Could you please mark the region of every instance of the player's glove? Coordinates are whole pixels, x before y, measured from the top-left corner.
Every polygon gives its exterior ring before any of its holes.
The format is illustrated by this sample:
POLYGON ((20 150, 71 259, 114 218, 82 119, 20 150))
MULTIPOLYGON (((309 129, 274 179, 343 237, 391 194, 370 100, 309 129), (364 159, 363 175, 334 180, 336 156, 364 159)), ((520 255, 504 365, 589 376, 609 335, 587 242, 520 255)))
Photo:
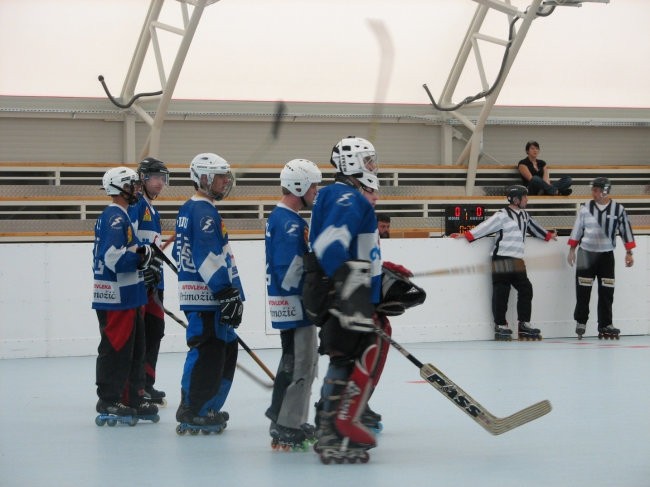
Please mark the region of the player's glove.
POLYGON ((238 328, 242 320, 243 309, 243 305, 238 288, 230 287, 223 290, 216 295, 217 301, 220 307, 221 315, 220 323, 221 323, 234 328, 238 328))
POLYGON ((158 255, 154 255, 148 267, 143 270, 143 275, 145 284, 147 288, 155 288, 162 279, 162 271, 163 261, 158 255))
POLYGON ((138 270, 142 270, 147 269, 150 265, 154 257, 155 253, 154 249, 149 245, 145 245, 137 248, 136 253, 141 256, 141 260, 138 266, 137 265, 138 270))

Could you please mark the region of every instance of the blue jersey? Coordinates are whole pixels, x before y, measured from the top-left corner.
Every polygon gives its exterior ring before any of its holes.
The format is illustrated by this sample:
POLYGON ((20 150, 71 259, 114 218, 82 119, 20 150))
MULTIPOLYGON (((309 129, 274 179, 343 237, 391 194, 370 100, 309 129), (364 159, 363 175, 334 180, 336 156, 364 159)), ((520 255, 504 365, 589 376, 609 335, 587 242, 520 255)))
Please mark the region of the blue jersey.
POLYGON ((381 291, 381 258, 376 215, 373 207, 357 188, 338 182, 325 187, 318 192, 312 212, 309 236, 310 246, 327 276, 332 277, 337 269, 347 260, 365 260, 371 262, 372 290, 372 303, 379 303, 381 291))
POLYGON ((308 227, 304 219, 296 212, 280 202, 274 209, 267 220, 265 236, 266 278, 268 302, 273 328, 280 329, 294 328, 311 325, 307 318, 302 304, 303 270, 303 256, 308 249, 307 237, 308 227))
POLYGON ((185 311, 220 310, 215 294, 229 287, 235 287, 239 289, 242 301, 245 299, 234 258, 229 244, 227 231, 222 219, 213 203, 207 198, 195 195, 180 207, 176 223, 176 234, 173 252, 179 271, 178 282, 180 308, 185 311))
POLYGON ((127 212, 122 207, 116 204, 111 204, 102 212, 95 225, 95 235, 93 251, 93 268, 94 276, 92 308, 104 310, 122 310, 136 308, 147 303, 147 295, 142 274, 137 268, 141 260, 141 256, 128 249, 139 245, 127 212))
MULTIPOLYGON (((160 215, 144 195, 140 194, 138 201, 134 204, 129 206, 128 213, 133 225, 136 237, 142 244, 155 244, 160 246, 162 240, 161 235, 162 228, 160 215)), ((161 278, 157 288, 164 289, 164 280, 161 267, 161 278)))

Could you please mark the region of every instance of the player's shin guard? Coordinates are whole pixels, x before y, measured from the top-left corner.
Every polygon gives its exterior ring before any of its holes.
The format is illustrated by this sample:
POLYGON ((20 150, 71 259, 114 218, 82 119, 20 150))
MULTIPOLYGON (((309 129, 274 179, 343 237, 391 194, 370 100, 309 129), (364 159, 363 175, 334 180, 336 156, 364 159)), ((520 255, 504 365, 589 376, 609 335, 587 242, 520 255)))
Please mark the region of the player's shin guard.
POLYGON ((357 361, 344 390, 336 415, 335 426, 338 433, 355 443, 374 447, 376 443, 374 434, 361 422, 361 416, 365 409, 369 395, 373 386, 373 378, 379 359, 379 347, 375 344, 371 344, 364 352, 361 358, 357 361))

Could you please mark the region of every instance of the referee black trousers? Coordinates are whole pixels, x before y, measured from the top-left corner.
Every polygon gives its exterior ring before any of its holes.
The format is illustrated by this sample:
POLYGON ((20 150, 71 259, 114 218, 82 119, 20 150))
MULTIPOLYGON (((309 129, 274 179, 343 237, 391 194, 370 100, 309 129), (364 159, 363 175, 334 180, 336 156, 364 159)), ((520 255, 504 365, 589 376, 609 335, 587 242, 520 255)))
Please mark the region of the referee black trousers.
POLYGON ((589 307, 593 281, 597 278, 598 286, 598 305, 597 309, 598 327, 602 328, 612 324, 612 306, 614 297, 615 269, 614 252, 590 252, 579 248, 577 252, 576 277, 576 306, 574 312, 574 319, 579 323, 586 324, 589 316, 589 307))

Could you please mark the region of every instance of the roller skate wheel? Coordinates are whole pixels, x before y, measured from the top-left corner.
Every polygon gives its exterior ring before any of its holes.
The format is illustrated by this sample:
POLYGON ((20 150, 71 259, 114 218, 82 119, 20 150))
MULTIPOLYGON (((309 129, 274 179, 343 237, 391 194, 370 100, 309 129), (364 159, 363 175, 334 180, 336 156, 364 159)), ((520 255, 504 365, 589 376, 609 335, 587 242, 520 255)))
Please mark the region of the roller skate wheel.
POLYGON ((180 424, 176 426, 176 433, 181 436, 185 434, 186 431, 180 424))
POLYGON ((161 420, 160 419, 159 415, 155 415, 152 420, 153 423, 157 423, 161 420))
POLYGON ((321 463, 328 465, 330 464, 332 460, 331 457, 321 454, 320 457, 321 463))
POLYGON ((334 463, 339 464, 343 464, 345 460, 344 458, 336 456, 336 457, 333 458, 334 462, 334 463))
POLYGON ((116 426, 117 422, 117 420, 113 418, 109 418, 111 419, 107 419, 106 422, 109 427, 113 427, 116 426))
POLYGON ((362 456, 360 458, 361 463, 365 464, 366 463, 369 461, 370 457, 368 453, 367 452, 363 452, 362 456))
POLYGON ((127 423, 127 424, 132 427, 136 425, 138 422, 138 418, 132 417, 132 419, 131 417, 127 423))
POLYGON ((190 429, 189 431, 190 435, 194 436, 198 435, 199 431, 198 429, 190 429))
POLYGON ((106 422, 107 421, 100 416, 98 416, 95 418, 95 422, 97 426, 104 426, 106 422))
POLYGON ((211 431, 209 430, 202 429, 200 434, 207 435, 205 436, 210 435, 211 431))

